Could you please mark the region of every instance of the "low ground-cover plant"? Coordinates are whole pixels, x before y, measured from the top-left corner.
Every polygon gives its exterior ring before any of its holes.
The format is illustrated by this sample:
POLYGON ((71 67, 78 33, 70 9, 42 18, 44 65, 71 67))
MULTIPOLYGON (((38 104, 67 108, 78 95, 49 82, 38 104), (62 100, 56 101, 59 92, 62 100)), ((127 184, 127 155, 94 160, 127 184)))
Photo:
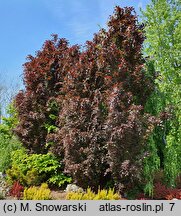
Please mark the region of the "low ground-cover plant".
POLYGON ((181 189, 173 188, 166 187, 165 185, 159 182, 154 185, 153 195, 153 199, 165 199, 170 200, 175 198, 177 199, 181 199, 181 189))
POLYGON ((61 171, 61 166, 59 162, 56 157, 49 153, 45 154, 27 154, 26 151, 21 149, 21 150, 14 151, 12 154, 12 165, 11 169, 7 170, 7 181, 11 184, 15 181, 19 181, 22 185, 27 186, 35 185, 39 185, 43 182, 47 182, 51 185, 60 186, 67 182, 69 183, 71 180, 71 178, 64 175, 61 171))
POLYGON ((114 189, 110 189, 106 190, 104 189, 100 190, 100 188, 97 193, 93 192, 89 187, 86 191, 87 192, 68 192, 67 196, 66 197, 67 200, 119 200, 121 198, 119 194, 114 191, 114 189))
POLYGON ((180 201, 181 197, 181 188, 177 187, 179 188, 172 188, 168 187, 162 183, 161 182, 157 182, 154 184, 152 196, 149 196, 149 194, 142 193, 138 193, 135 198, 137 199, 150 200, 148 199, 153 200, 166 200, 179 199, 180 201))
POLYGON ((40 187, 36 187, 34 186, 29 188, 25 188, 23 195, 23 199, 26 200, 50 200, 51 198, 50 193, 51 195, 51 192, 46 183, 42 183, 40 187))

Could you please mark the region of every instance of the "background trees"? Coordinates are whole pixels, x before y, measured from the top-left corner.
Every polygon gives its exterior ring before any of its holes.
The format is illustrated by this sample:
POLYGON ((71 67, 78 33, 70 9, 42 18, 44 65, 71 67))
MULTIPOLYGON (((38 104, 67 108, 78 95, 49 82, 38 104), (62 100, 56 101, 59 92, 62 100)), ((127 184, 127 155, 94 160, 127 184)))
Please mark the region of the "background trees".
POLYGON ((0 156, 0 172, 6 173, 5 172, 11 165, 11 154, 13 151, 18 149, 22 147, 21 143, 20 142, 15 135, 14 136, 13 130, 16 126, 18 122, 17 115, 17 111, 16 113, 15 109, 12 104, 8 106, 7 113, 10 116, 4 117, 2 117, 2 121, 0 125, 0 149, 1 147, 0 156))
POLYGON ((14 106, 14 98, 17 93, 19 89, 19 85, 12 82, 8 85, 5 81, 1 79, 0 92, 0 150, 1 148, 0 155, 0 172, 1 172, 5 173, 8 168, 10 168, 12 163, 11 158, 11 153, 16 150, 20 148, 22 148, 22 146, 20 142, 14 132, 14 129, 18 123, 18 117, 17 112, 14 106))
POLYGON ((180 102, 181 94, 181 72, 180 68, 181 56, 181 30, 180 32, 181 24, 181 6, 180 1, 174 0, 152 0, 143 13, 143 17, 146 24, 145 31, 146 35, 145 48, 144 50, 145 54, 149 56, 157 72, 157 76, 155 80, 156 90, 152 96, 149 103, 149 109, 153 114, 154 110, 157 114, 162 110, 168 111, 171 115, 170 120, 164 121, 164 127, 161 131, 157 128, 153 136, 153 141, 157 147, 157 150, 161 160, 161 166, 164 170, 166 180, 169 185, 174 186, 176 178, 180 172, 181 168, 181 163, 180 159, 181 153, 181 100, 180 102))

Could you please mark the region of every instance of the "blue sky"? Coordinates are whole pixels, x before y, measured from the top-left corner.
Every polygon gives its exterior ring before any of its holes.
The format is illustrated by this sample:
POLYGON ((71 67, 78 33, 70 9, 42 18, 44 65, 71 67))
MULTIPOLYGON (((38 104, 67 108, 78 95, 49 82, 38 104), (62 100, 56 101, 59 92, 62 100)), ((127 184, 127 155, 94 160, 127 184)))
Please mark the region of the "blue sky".
POLYGON ((54 33, 58 34, 61 39, 63 37, 68 39, 71 44, 84 44, 86 40, 91 40, 94 33, 98 31, 100 27, 105 27, 107 19, 112 13, 115 5, 126 6, 134 6, 137 12, 139 12, 139 6, 143 7, 151 1, 149 0, 0 0, 0 25, 1 29, 0 40, 0 84, 3 82, 16 84, 17 82, 22 87, 22 77, 23 71, 22 64, 26 62, 26 56, 30 54, 34 55, 37 50, 41 49, 43 42, 47 39, 49 39, 51 34, 54 33))

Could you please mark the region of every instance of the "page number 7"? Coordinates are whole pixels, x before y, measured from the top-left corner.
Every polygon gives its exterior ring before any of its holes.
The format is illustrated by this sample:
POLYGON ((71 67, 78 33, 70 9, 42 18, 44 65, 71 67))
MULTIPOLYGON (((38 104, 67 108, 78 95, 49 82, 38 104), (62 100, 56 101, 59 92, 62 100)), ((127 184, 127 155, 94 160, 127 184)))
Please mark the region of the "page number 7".
POLYGON ((170 211, 172 211, 175 204, 176 203, 169 203, 171 206, 170 211))

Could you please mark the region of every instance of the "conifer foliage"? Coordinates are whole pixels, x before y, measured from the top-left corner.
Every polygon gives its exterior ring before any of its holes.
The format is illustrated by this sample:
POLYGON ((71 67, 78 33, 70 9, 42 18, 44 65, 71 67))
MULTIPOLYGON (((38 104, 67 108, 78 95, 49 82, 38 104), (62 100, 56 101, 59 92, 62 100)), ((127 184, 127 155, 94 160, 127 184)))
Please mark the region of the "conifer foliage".
POLYGON ((134 182, 140 178, 140 167, 142 159, 145 155, 143 151, 143 147, 146 143, 147 132, 151 129, 150 124, 154 123, 154 118, 144 113, 144 107, 147 100, 153 89, 152 83, 146 75, 143 64, 144 62, 141 54, 142 44, 144 40, 143 29, 138 25, 136 16, 133 8, 129 7, 124 8, 116 7, 113 15, 109 18, 107 30, 101 29, 94 37, 92 41, 87 41, 85 46, 82 50, 78 45, 70 46, 65 39, 60 39, 54 34, 53 39, 45 42, 41 51, 38 51, 35 57, 29 56, 27 61, 24 65, 24 75, 25 91, 20 92, 16 97, 16 105, 19 115, 19 124, 16 129, 17 134, 25 146, 32 152, 41 153, 50 151, 60 158, 64 164, 64 171, 71 174, 75 182, 82 187, 86 188, 89 186, 95 188, 99 185, 105 185, 108 180, 113 179, 117 184, 122 182, 125 186, 128 182, 134 182))

